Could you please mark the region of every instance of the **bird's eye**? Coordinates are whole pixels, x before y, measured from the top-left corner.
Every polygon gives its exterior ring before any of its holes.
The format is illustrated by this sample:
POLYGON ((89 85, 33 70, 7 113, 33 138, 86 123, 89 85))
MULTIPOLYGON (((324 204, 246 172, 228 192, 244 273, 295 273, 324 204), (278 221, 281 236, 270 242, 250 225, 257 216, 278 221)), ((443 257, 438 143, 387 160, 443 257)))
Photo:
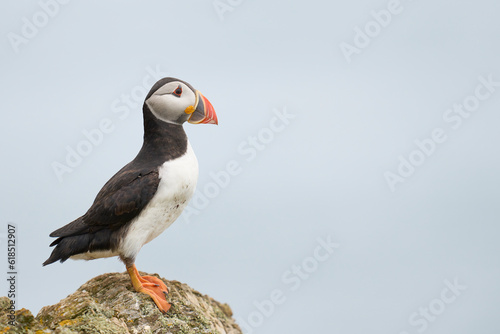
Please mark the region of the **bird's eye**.
POLYGON ((180 85, 175 89, 176 90, 172 93, 178 97, 180 97, 182 93, 182 87, 180 85))

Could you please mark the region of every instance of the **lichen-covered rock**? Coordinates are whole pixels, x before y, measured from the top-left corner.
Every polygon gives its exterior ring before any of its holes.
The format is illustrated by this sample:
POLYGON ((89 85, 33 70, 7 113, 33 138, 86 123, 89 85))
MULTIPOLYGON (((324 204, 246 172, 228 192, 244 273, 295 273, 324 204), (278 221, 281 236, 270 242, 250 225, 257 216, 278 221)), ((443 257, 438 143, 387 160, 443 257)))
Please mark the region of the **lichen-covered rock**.
POLYGON ((213 299, 194 290, 185 284, 175 281, 167 281, 163 279, 169 289, 168 301, 173 305, 165 315, 161 313, 149 296, 134 291, 127 273, 110 273, 95 277, 80 287, 76 292, 54 305, 43 307, 36 318, 28 311, 24 309, 16 311, 17 326, 12 327, 8 323, 9 308, 10 302, 7 297, 0 297, 0 333, 20 333, 37 334, 48 333, 61 334, 92 333, 113 334, 117 333, 144 334, 150 333, 193 334, 242 334, 241 330, 232 318, 231 308, 226 304, 221 304, 213 299))
POLYGON ((29 310, 23 309, 14 311, 11 307, 11 303, 9 298, 5 297, 0 297, 0 333, 42 333, 44 331, 36 332, 42 330, 42 326, 37 324, 34 317, 29 310), (14 327, 10 322, 15 318, 15 323, 14 327))

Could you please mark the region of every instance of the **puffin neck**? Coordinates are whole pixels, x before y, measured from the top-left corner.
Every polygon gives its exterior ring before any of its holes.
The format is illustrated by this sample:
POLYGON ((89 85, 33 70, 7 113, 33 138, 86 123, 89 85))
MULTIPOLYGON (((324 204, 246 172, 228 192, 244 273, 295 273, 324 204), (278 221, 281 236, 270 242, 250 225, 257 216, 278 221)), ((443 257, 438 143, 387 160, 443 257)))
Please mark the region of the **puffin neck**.
POLYGON ((182 156, 187 151, 187 137, 182 125, 163 122, 159 120, 154 116, 145 104, 143 109, 144 119, 144 142, 138 156, 144 161, 148 161, 152 163, 157 162, 162 162, 182 156))

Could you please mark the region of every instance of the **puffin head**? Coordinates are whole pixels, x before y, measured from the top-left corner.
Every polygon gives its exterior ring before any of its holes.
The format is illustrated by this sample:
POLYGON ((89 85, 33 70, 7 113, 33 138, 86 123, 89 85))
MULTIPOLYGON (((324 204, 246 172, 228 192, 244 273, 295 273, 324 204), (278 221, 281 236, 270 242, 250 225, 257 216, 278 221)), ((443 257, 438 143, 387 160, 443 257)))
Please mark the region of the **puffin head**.
POLYGON ((167 77, 156 82, 151 89, 144 102, 154 116, 158 119, 164 122, 182 125, 186 121, 195 124, 218 124, 217 116, 211 103, 198 91, 186 82, 175 78, 167 77))

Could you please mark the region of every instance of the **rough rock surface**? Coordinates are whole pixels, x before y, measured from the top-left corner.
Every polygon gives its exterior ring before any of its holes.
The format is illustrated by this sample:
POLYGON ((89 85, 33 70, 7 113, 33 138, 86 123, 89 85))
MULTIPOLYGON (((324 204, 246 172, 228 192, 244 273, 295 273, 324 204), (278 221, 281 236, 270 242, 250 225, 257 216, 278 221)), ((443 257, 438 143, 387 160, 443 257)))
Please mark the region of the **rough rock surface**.
MULTIPOLYGON (((17 326, 9 326, 8 320, 10 300, 6 297, 0 297, 0 333, 32 333, 36 334, 47 333, 67 334, 80 333, 100 333, 104 334, 121 333, 166 333, 199 334, 203 333, 220 334, 242 334, 241 330, 232 318, 232 311, 228 305, 219 303, 210 297, 199 293, 183 283, 163 280, 169 288, 169 295, 167 299, 172 305, 171 309, 165 314, 161 313, 149 296, 134 291, 127 273, 109 273, 94 278, 83 285, 75 292, 55 305, 43 307, 36 318, 26 309, 16 310, 17 326)), ((142 273, 142 275, 160 276, 142 273)))

